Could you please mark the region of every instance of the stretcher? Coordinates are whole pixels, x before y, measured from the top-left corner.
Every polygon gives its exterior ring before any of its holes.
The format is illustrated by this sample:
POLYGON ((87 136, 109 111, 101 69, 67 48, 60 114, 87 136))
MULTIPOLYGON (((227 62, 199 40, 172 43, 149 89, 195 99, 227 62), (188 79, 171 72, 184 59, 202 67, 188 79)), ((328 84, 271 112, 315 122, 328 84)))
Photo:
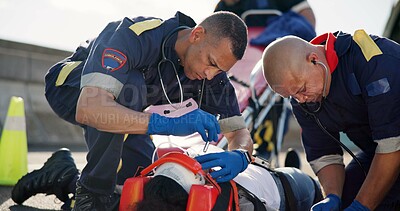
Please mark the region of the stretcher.
MULTIPOLYGON (((195 174, 198 174, 203 176, 207 182, 206 184, 202 185, 195 184, 190 188, 188 202, 186 208, 187 211, 208 211, 213 208, 217 200, 218 196, 221 192, 221 188, 215 180, 213 180, 209 174, 203 171, 200 163, 180 152, 169 152, 141 172, 139 176, 130 178, 125 181, 120 200, 119 210, 123 211, 128 210, 135 210, 135 205, 143 199, 144 195, 144 185, 153 177, 148 175, 157 167, 165 163, 170 162, 179 164, 187 168, 195 174)), ((233 196, 238 194, 236 189, 236 192, 230 194, 229 203, 227 211, 230 211, 234 210, 232 205, 234 200, 238 200, 233 196)))

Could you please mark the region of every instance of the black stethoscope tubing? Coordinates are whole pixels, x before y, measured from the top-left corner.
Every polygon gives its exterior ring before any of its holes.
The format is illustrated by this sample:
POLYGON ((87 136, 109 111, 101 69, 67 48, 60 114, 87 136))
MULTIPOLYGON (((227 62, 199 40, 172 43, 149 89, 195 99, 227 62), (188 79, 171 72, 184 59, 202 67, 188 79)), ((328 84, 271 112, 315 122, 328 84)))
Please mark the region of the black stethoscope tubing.
MULTIPOLYGON (((166 98, 170 105, 176 109, 180 108, 176 108, 170 100, 167 94, 162 77, 161 73, 160 68, 163 63, 167 63, 167 62, 171 64, 174 70, 178 83, 178 84, 180 91, 180 100, 181 106, 182 108, 183 98, 183 90, 178 73, 176 69, 175 64, 171 60, 166 57, 165 50, 165 45, 172 36, 175 33, 180 30, 184 29, 188 29, 191 27, 185 26, 179 26, 168 33, 162 43, 161 47, 161 51, 162 57, 158 64, 157 68, 159 76, 162 89, 166 98)), ((205 79, 203 79, 201 91, 198 105, 200 109, 201 105, 205 83, 205 79)))
POLYGON ((319 108, 313 111, 309 109, 305 103, 299 103, 300 106, 303 111, 308 115, 312 117, 320 129, 326 134, 333 140, 341 146, 347 152, 348 152, 357 163, 362 170, 364 174, 365 178, 367 176, 367 172, 359 160, 350 149, 339 140, 336 138, 328 131, 326 129, 322 124, 316 114, 320 111, 324 100, 323 98, 322 100, 319 104, 319 108))

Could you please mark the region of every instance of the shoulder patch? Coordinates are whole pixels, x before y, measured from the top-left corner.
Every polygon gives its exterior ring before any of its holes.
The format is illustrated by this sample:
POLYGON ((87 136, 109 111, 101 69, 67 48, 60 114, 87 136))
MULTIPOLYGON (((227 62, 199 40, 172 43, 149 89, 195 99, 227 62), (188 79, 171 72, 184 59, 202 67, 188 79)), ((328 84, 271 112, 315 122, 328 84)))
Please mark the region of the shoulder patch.
POLYGON ((102 67, 112 72, 117 70, 124 66, 127 60, 127 57, 121 52, 117 50, 111 48, 107 48, 103 51, 102 60, 102 67))
POLYGON ((151 20, 146 20, 132 24, 129 28, 137 35, 139 36, 142 32, 153 29, 161 25, 162 24, 162 20, 158 19, 149 19, 151 20))
POLYGON ((361 49, 363 54, 367 61, 369 61, 372 57, 383 54, 379 47, 376 44, 368 34, 363 30, 358 30, 354 32, 353 39, 358 45, 361 49))

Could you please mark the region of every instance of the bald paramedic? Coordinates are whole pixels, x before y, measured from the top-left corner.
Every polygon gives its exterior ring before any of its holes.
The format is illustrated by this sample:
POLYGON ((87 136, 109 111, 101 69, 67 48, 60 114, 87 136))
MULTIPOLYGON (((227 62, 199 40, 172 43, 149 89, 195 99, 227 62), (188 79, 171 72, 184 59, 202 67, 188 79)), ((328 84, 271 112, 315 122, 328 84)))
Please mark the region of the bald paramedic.
POLYGON ((318 177, 325 193, 326 198, 313 206, 312 210, 400 210, 400 99, 400 45, 386 38, 368 34, 363 30, 356 30, 353 35, 341 32, 327 33, 315 38, 311 42, 307 42, 297 37, 289 36, 275 41, 266 48, 263 55, 263 65, 264 75, 270 87, 276 92, 284 97, 291 97, 293 111, 302 130, 301 136, 308 162, 318 177), (338 142, 340 138, 340 132, 344 133, 360 150, 346 167, 343 161, 343 151, 338 142))

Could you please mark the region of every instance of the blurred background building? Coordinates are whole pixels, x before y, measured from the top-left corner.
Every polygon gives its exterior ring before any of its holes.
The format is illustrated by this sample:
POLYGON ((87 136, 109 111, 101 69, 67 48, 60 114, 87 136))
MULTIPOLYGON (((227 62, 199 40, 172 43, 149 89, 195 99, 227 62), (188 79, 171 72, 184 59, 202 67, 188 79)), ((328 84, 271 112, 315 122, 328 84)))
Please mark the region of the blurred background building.
POLYGON ((50 145, 58 146, 64 143, 68 143, 68 145, 82 145, 84 142, 81 129, 65 122, 60 120, 52 111, 46 101, 44 95, 44 76, 48 68, 64 58, 71 54, 71 52, 22 43, 5 40, 0 40, 0 114, 1 118, 0 123, 2 129, 11 96, 19 96, 23 98, 25 103, 26 123, 28 142, 30 144, 52 146, 50 145))

